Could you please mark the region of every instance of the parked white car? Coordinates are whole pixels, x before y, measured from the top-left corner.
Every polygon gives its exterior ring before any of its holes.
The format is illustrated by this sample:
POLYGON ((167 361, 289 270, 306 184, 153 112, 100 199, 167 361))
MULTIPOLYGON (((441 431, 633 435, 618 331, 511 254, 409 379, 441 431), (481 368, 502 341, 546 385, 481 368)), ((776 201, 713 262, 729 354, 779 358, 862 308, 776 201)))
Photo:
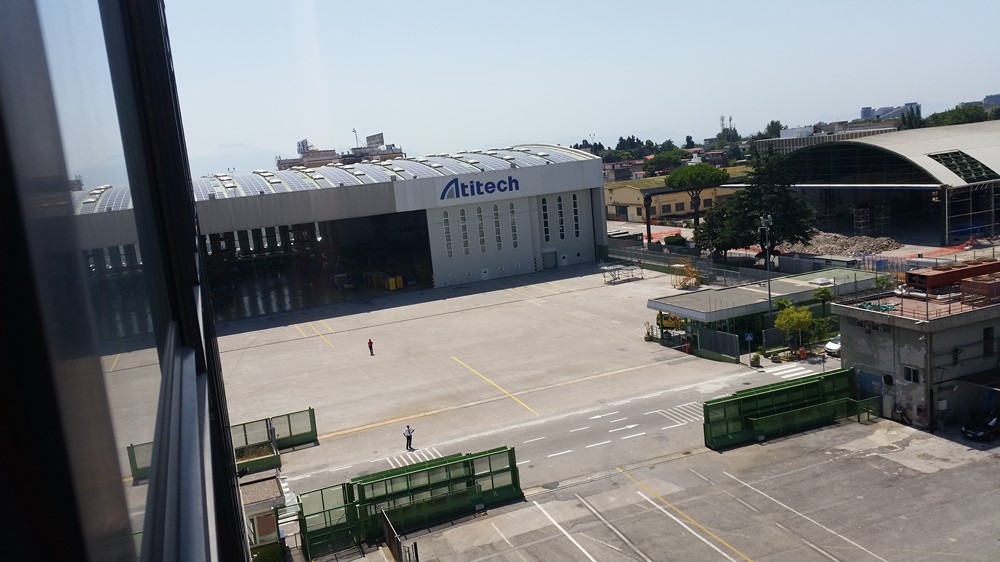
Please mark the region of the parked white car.
POLYGON ((827 354, 836 357, 840 355, 841 343, 841 335, 837 334, 825 345, 824 349, 827 354))

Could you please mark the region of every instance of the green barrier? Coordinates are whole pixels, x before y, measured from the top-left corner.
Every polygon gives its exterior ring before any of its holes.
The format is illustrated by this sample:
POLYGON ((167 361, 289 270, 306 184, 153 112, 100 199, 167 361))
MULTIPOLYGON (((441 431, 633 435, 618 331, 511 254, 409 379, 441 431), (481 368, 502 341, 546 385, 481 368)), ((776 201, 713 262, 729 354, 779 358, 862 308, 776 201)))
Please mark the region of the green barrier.
POLYGON ((854 384, 854 372, 850 369, 841 369, 807 377, 739 391, 730 396, 706 402, 703 407, 704 419, 704 437, 706 446, 715 450, 757 441, 769 437, 833 422, 843 416, 846 411, 837 407, 840 401, 852 399, 854 384))
POLYGON ((314 409, 310 409, 269 418, 274 430, 276 448, 280 450, 315 442, 318 438, 314 409))
POLYGON ((386 511, 398 534, 458 518, 516 498, 523 498, 514 448, 502 447, 478 453, 458 454, 358 477, 347 483, 301 494, 300 527, 307 556, 331 553, 333 548, 341 549, 363 542, 374 543, 385 539, 379 511, 386 511))

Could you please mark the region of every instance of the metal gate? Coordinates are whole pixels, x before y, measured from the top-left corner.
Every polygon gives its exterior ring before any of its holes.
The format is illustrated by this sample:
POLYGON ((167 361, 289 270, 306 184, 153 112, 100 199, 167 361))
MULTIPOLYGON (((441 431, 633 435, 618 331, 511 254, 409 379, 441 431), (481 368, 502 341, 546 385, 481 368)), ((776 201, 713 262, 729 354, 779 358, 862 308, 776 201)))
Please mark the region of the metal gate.
POLYGON ((700 328, 698 332, 698 346, 699 350, 704 350, 730 357, 738 362, 740 355, 740 340, 738 335, 704 328, 700 328))

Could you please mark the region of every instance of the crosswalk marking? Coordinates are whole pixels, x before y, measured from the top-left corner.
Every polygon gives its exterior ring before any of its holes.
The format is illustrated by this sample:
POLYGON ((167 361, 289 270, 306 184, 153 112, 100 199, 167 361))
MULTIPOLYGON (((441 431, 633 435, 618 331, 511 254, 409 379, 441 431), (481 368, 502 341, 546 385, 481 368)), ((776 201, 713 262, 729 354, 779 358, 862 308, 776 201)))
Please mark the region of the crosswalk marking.
POLYGON ((669 429, 685 425, 689 423, 700 423, 703 419, 703 404, 699 402, 691 402, 670 408, 666 410, 661 409, 647 412, 643 415, 654 414, 658 414, 668 419, 672 424, 661 428, 661 430, 669 429))
POLYGON ((385 458, 392 468, 396 468, 427 461, 437 458, 441 458, 444 456, 434 447, 424 448, 406 452, 406 453, 385 458))
POLYGON ((811 374, 815 374, 813 370, 794 364, 790 365, 786 365, 764 370, 769 374, 776 376, 783 379, 790 379, 797 378, 811 374))

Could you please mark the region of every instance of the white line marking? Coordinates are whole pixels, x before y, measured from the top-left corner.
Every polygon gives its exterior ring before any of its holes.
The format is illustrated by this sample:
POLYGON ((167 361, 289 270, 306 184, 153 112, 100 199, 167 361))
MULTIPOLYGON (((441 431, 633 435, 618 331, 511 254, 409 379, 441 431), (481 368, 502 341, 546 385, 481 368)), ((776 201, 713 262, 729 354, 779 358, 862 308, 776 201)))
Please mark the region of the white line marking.
POLYGON ((589 445, 588 445, 584 448, 589 448, 598 446, 606 444, 611 443, 610 439, 609 441, 605 441, 589 445))
POLYGON ((823 525, 815 520, 799 512, 775 498, 754 487, 747 483, 724 471, 723 473, 746 487, 771 500, 781 506, 807 520, 865 552, 877 559, 883 562, 888 562, 888 561, 844 536, 823 525))
POLYGON ((790 529, 783 525, 779 522, 775 522, 776 526, 787 532, 791 533, 790 529))
POLYGON ((523 442, 523 444, 525 444, 541 440, 545 439, 547 437, 538 437, 540 438, 536 438, 528 440, 523 442))
POLYGON ((614 432, 624 430, 631 429, 638 426, 638 424, 631 424, 618 428, 610 430, 608 431, 610 432, 614 432))
POLYGON ((799 538, 808 546, 827 558, 835 562, 839 562, 839 560, 822 549, 807 540, 799 538))
POLYGON ((604 546, 614 550, 622 554, 624 554, 623 550, 619 548, 604 541, 595 538, 585 533, 580 532, 581 535, 604 546))
POLYGON ((567 450, 557 453, 548 455, 548 459, 549 458, 566 454, 573 452, 573 450, 567 450))
POLYGON ((393 461, 388 457, 384 460, 388 461, 392 468, 397 468, 397 465, 393 463, 393 461))
POLYGON ((429 448, 432 450, 437 458, 441 458, 443 455, 434 447, 429 448))
POLYGON ((606 417, 620 413, 618 411, 614 411, 606 414, 604 414, 592 416, 587 419, 598 419, 604 417, 606 417))
POLYGON ((516 463, 516 466, 518 466, 522 464, 525 464, 531 462, 530 460, 526 460, 524 461, 520 461, 516 463))
POLYGON ((609 421, 608 423, 615 423, 629 419, 627 418, 629 417, 624 417, 622 418, 617 418, 619 419, 609 421))
MULTIPOLYGON (((578 494, 574 494, 577 499, 584 505, 600 520, 634 551, 647 562, 653 562, 645 555, 627 538, 584 499, 578 494)), ((605 545, 610 547, 612 545, 605 545)))
POLYGON ((759 510, 747 502, 737 497, 730 494, 730 495, 740 503, 752 511, 757 512, 759 512, 759 510))
POLYGON ((645 431, 641 433, 635 434, 627 436, 621 438, 622 440, 629 439, 631 438, 640 436, 645 435, 645 431))
POLYGON ((661 391, 662 392, 658 392, 642 396, 641 396, 637 399, 645 399, 652 398, 660 396, 663 392, 661 391))
POLYGON ((589 429, 589 426, 585 426, 585 427, 578 428, 570 431, 570 433, 584 430, 589 429))
POLYGON ((637 492, 640 496, 660 511, 682 526, 689 532, 731 562, 736 562, 736 560, 732 558, 705 538, 696 532, 683 522, 667 511, 661 506, 646 496, 641 492, 637 492))
POLYGON ((507 544, 512 547, 513 546, 512 544, 504 535, 498 528, 495 524, 496 523, 491 523, 491 524, 496 531, 507 544))
POLYGON ((634 398, 630 398, 628 399, 608 404, 611 406, 618 406, 630 403, 633 399, 634 398))
POLYGON ((621 322, 615 320, 611 320, 611 322, 618 324, 621 324, 621 322))
POLYGON ((674 428, 686 425, 685 423, 676 423, 673 425, 668 426, 664 427, 661 427, 661 430, 665 430, 674 428))
POLYGON ((701 479, 710 484, 714 485, 714 482, 713 482, 709 479, 703 475, 693 469, 689 469, 690 473, 691 472, 701 479))
POLYGON ((534 505, 539 508, 542 512, 575 546, 592 562, 597 562, 573 537, 548 514, 537 501, 533 501, 534 505))

